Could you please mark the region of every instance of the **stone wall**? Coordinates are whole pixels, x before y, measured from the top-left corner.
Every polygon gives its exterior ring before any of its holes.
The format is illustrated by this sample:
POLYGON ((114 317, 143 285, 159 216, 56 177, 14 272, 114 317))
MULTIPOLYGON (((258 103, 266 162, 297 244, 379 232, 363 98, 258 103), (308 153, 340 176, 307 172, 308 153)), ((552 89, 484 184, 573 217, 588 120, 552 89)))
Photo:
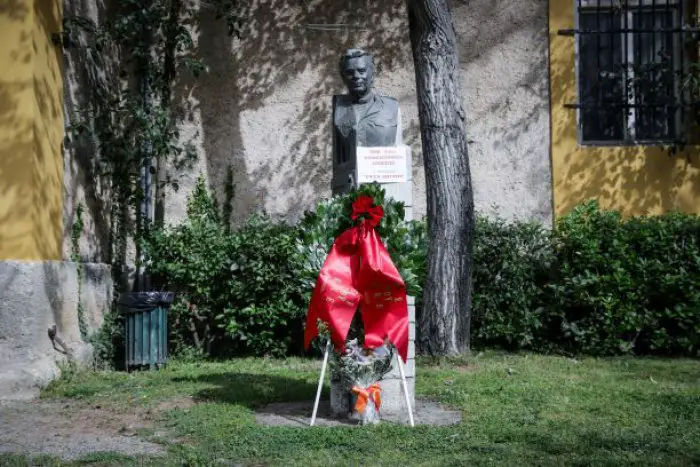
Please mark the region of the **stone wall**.
MULTIPOLYGON (((358 46, 373 52, 377 64, 376 85, 379 91, 398 99, 402 108, 404 138, 413 148, 415 214, 418 218, 425 214, 425 190, 415 89, 415 79, 404 2, 399 0, 381 2, 316 0, 251 0, 242 13, 244 27, 240 39, 227 37, 225 27, 204 10, 202 26, 196 33, 199 50, 211 71, 196 81, 184 80, 178 86, 184 107, 183 135, 197 145, 201 161, 193 168, 180 172, 179 190, 168 190, 165 211, 166 220, 174 223, 185 215, 185 200, 199 172, 204 173, 221 197, 226 168, 233 167, 236 189, 234 223, 242 222, 252 211, 264 211, 281 218, 295 220, 318 199, 330 195, 331 161, 330 120, 331 95, 345 91, 338 76, 338 57, 347 47, 358 46)), ((460 0, 453 2, 453 12, 459 41, 465 111, 476 206, 479 211, 508 218, 535 219, 551 222, 551 193, 550 189, 547 0, 460 0)))
POLYGON ((51 326, 56 325, 58 334, 73 351, 77 360, 82 363, 90 363, 92 348, 81 339, 78 323, 78 301, 82 302, 85 312, 85 322, 89 331, 94 331, 102 325, 104 315, 111 305, 112 293, 111 271, 107 265, 90 263, 82 265, 84 273, 79 294, 77 263, 57 262, 1 261, 0 266, 0 398, 32 398, 38 393, 38 388, 45 385, 59 373, 58 362, 65 360, 65 355, 53 348, 47 332, 51 326))

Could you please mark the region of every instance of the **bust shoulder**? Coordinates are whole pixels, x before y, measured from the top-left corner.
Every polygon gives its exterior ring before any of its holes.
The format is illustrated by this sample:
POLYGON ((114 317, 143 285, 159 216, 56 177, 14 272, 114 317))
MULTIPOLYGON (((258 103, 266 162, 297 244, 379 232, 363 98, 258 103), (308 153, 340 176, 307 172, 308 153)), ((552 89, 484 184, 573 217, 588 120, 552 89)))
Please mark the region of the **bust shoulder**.
POLYGON ((386 108, 392 112, 393 113, 397 111, 399 107, 398 101, 394 98, 389 96, 381 95, 376 96, 383 101, 382 102, 386 108))
MULTIPOLYGON (((348 94, 339 94, 333 96, 333 102, 334 106, 339 107, 347 107, 353 105, 352 97, 348 94)), ((398 109, 399 105, 397 100, 392 97, 384 95, 376 94, 375 99, 379 100, 387 107, 392 110, 398 109)))
POLYGON ((336 107, 347 107, 351 105, 352 105, 352 103, 351 96, 347 94, 341 94, 339 95, 334 95, 333 98, 333 105, 336 107))

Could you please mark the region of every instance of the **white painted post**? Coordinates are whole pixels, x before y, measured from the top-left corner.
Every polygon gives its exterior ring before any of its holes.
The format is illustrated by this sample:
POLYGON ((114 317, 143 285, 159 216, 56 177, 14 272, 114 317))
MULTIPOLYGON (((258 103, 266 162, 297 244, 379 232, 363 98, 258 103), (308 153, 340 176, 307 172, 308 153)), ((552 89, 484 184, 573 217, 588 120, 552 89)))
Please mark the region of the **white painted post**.
POLYGON ((331 341, 330 343, 330 339, 326 344, 323 362, 318 385, 317 390, 316 396, 311 419, 310 426, 314 426, 317 414, 318 407, 319 405, 326 368, 329 356, 331 341))
POLYGON ((413 427, 415 426, 408 388, 402 360, 400 356, 398 356, 397 360, 403 387, 407 409, 408 411, 410 426, 413 427))

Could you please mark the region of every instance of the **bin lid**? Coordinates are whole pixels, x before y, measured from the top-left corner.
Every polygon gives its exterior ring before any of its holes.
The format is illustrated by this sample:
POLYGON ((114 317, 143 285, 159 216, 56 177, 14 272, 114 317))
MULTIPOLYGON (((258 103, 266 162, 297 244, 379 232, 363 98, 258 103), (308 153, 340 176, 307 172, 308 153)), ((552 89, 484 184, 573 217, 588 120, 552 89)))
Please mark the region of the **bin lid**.
POLYGON ((119 303, 122 307, 139 310, 151 309, 163 305, 170 305, 173 301, 175 296, 174 292, 156 291, 152 291, 148 292, 138 292, 124 293, 120 294, 119 303))

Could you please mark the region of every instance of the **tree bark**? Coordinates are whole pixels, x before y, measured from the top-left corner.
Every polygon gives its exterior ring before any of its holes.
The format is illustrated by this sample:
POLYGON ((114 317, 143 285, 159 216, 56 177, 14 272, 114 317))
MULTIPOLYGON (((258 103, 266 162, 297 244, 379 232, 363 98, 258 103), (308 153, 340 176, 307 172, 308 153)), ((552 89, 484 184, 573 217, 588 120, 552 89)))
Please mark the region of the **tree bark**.
POLYGON ((448 0, 407 0, 410 34, 415 68, 419 114, 427 192, 427 213, 429 244, 427 278, 423 294, 423 307, 419 320, 418 346, 421 351, 433 355, 453 355, 468 352, 470 343, 470 321, 472 297, 472 241, 474 225, 474 207, 465 128, 465 115, 463 110, 455 29, 448 0))

